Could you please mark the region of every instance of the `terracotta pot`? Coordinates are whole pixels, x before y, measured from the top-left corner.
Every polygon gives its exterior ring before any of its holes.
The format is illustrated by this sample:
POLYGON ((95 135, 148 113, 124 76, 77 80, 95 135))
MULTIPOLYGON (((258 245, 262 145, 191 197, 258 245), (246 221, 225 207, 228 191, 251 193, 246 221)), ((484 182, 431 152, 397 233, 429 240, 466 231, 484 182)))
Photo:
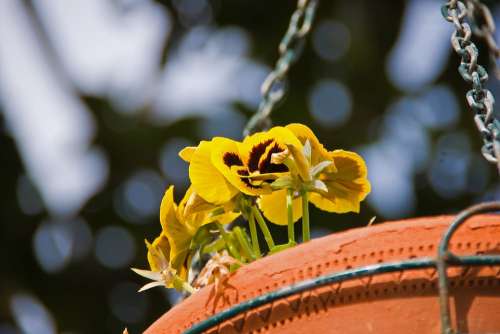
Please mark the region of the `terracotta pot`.
MULTIPOLYGON (((454 216, 439 216, 384 223, 370 227, 359 228, 317 239, 280 253, 267 257, 241 268, 231 276, 222 296, 216 297, 212 286, 207 286, 170 310, 154 323, 145 333, 152 334, 181 333, 196 323, 236 304, 277 289, 330 273, 367 265, 436 255, 439 241, 454 216)), ((369 276, 323 286, 284 298, 238 315, 208 330, 207 333, 246 333, 250 332, 293 333, 438 333, 440 329, 439 302, 437 295, 437 274, 434 268, 407 270, 369 276)), ((452 322, 460 332, 475 333, 500 333, 500 267, 483 266, 479 267, 455 267, 447 269, 450 280, 452 322)), ((450 250, 459 255, 485 253, 500 254, 500 216, 482 215, 471 219, 460 228, 451 240, 450 250)))

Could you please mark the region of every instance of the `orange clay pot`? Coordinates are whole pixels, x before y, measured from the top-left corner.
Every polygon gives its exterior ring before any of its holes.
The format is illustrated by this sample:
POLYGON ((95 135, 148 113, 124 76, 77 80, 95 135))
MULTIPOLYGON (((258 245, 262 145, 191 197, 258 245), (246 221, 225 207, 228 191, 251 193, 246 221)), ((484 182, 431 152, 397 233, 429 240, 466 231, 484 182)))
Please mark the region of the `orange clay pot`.
MULTIPOLYGON (((196 323, 236 304, 274 290, 315 277, 371 264, 431 256, 436 256, 438 243, 454 216, 440 216, 391 222, 369 227, 359 228, 317 239, 271 256, 266 257, 241 268, 230 277, 222 296, 214 296, 214 286, 205 287, 171 309, 146 330, 146 334, 181 333, 196 323)), ((364 333, 440 333, 440 318, 436 269, 430 268, 374 275, 324 286, 285 298, 243 313, 210 329, 205 333, 364 333)), ((500 267, 449 267, 452 324, 461 333, 500 333, 500 267)), ((471 255, 481 253, 500 254, 500 216, 480 215, 467 221, 452 238, 449 249, 458 255, 471 255)))

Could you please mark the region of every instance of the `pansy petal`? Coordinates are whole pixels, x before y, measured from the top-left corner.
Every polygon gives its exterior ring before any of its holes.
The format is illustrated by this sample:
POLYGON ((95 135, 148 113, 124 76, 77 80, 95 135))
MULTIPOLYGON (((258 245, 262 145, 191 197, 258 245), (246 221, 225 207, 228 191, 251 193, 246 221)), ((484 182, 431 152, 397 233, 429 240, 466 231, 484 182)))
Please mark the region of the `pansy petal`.
POLYGON ((173 197, 173 185, 167 191, 162 201, 160 212, 160 219, 162 226, 163 232, 168 240, 170 247, 170 254, 169 258, 172 268, 177 270, 183 263, 187 253, 193 234, 189 229, 179 218, 177 214, 177 207, 175 204, 173 197))
POLYGON ((258 163, 263 155, 266 151, 267 146, 272 145, 273 139, 265 132, 257 132, 245 138, 242 143, 238 145, 239 149, 239 154, 243 161, 246 167, 250 165, 252 169, 257 170, 258 168, 258 163))
MULTIPOLYGON (((300 141, 304 145, 308 140, 311 146, 311 164, 315 165, 320 162, 325 160, 330 159, 329 153, 319 141, 318 139, 310 128, 302 124, 298 123, 293 123, 286 126, 300 141)), ((335 170, 335 166, 333 165, 329 167, 331 170, 335 170)))
POLYGON ((169 225, 169 229, 166 233, 168 239, 171 245, 170 260, 170 264, 172 268, 180 272, 182 271, 185 262, 189 252, 189 249, 193 235, 190 232, 187 226, 176 220, 175 222, 169 225))
POLYGON ((186 147, 179 152, 179 157, 181 157, 184 161, 189 162, 190 162, 193 155, 197 148, 198 147, 191 146, 187 146, 189 147, 186 147))
POLYGON ((210 222, 216 221, 221 224, 225 225, 230 223, 240 216, 240 213, 238 212, 228 212, 226 213, 221 214, 217 215, 214 215, 210 216, 210 222))
POLYGON ((179 220, 184 220, 197 213, 213 210, 218 207, 217 206, 204 200, 204 199, 195 192, 191 185, 186 192, 185 195, 179 204, 177 212, 177 216, 179 220))
POLYGON ((189 176, 194 190, 204 199, 208 202, 215 204, 221 204, 229 201, 232 197, 236 195, 238 191, 218 170, 212 163, 211 158, 212 150, 214 146, 213 142, 202 141, 192 156, 189 168, 189 176))
POLYGON ((288 172, 287 166, 281 162, 276 163, 276 155, 287 154, 287 146, 276 139, 273 142, 265 148, 265 152, 261 155, 256 166, 257 168, 256 170, 250 169, 253 173, 257 172, 261 174, 279 173, 283 173, 288 172))
MULTIPOLYGON (((268 159, 270 164, 272 154, 286 149, 286 145, 293 145, 301 149, 302 149, 302 145, 295 135, 289 130, 284 127, 278 127, 280 126, 271 128, 268 132, 259 132, 245 138, 243 142, 240 146, 240 155, 251 173, 258 170, 263 163, 263 159, 268 159), (280 148, 277 152, 276 148, 280 148)), ((272 171, 264 171, 267 172, 274 172, 272 171)))
POLYGON ((340 213, 351 212, 359 212, 360 203, 367 196, 370 191, 370 184, 367 178, 367 169, 364 160, 357 153, 341 150, 337 150, 329 153, 337 168, 337 172, 331 173, 320 173, 321 179, 327 186, 328 192, 324 194, 311 193, 310 200, 314 205, 323 210, 327 211, 340 213))
MULTIPOLYGON (((287 190, 285 189, 274 191, 274 192, 268 195, 264 195, 260 196, 257 202, 261 210, 266 218, 273 223, 279 225, 288 225, 288 220, 286 202, 286 198, 287 190)), ((302 214, 302 207, 300 198, 296 198, 292 200, 293 214, 293 221, 295 222, 301 218, 302 214)))
POLYGON ((276 138, 277 141, 286 145, 293 145, 302 149, 302 144, 298 138, 294 134, 292 131, 285 127, 279 126, 277 126, 272 128, 267 132, 270 137, 276 138))
POLYGON ((166 191, 162 199, 160 207, 160 222, 163 230, 165 231, 167 221, 175 219, 176 213, 177 208, 173 196, 174 190, 174 186, 170 186, 166 191))
POLYGON ((170 254, 170 245, 168 240, 163 230, 162 233, 154 240, 152 244, 145 240, 148 251, 147 256, 148 262, 152 271, 162 271, 168 266, 170 254))
POLYGON ((357 180, 364 181, 367 177, 367 168, 365 162, 361 156, 354 152, 342 150, 337 150, 328 153, 333 160, 338 170, 336 174, 336 178, 343 180, 348 180, 353 181, 357 180))
POLYGON ((256 185, 252 185, 248 177, 248 173, 242 158, 239 154, 239 143, 233 140, 228 139, 226 138, 216 137, 212 140, 213 144, 213 148, 211 156, 211 162, 220 173, 238 190, 248 195, 255 196, 264 193, 269 193, 270 190, 256 185))
MULTIPOLYGON (((182 257, 179 257, 179 259, 182 259, 182 262, 177 265, 176 271, 177 275, 181 280, 186 281, 188 280, 189 272, 189 270, 191 266, 192 256, 192 252, 190 255, 189 251, 185 251, 182 257)), ((172 284, 172 287, 174 287, 174 284, 172 284)))
POLYGON ((339 196, 325 197, 317 193, 311 192, 309 196, 309 201, 313 204, 318 208, 324 211, 331 212, 340 213, 355 212, 359 212, 360 206, 360 202, 356 195, 348 195, 348 194, 344 197, 339 196))

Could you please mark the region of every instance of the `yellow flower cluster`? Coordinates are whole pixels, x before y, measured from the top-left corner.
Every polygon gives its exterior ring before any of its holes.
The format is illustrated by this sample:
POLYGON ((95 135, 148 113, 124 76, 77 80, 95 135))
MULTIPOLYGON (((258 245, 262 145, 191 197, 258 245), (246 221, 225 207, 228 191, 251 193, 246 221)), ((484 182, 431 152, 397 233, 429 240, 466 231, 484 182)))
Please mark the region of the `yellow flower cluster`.
POLYGON ((308 203, 312 203, 319 209, 335 213, 359 212, 360 203, 370 191, 366 166, 362 158, 356 153, 342 150, 327 151, 307 126, 300 124, 291 124, 284 127, 274 127, 268 131, 256 133, 245 138, 240 142, 218 136, 209 141, 201 141, 197 147, 186 147, 178 155, 189 164, 189 176, 191 185, 178 206, 173 200, 173 187, 168 188, 162 201, 160 211, 161 233, 152 244, 147 242, 150 271, 133 269, 140 274, 154 281, 143 288, 161 285, 191 292, 189 271, 193 257, 227 251, 239 263, 249 262, 261 256, 257 232, 257 223, 263 233, 270 253, 295 245, 293 224, 302 217, 302 232, 304 242, 310 239, 308 203), (261 212, 271 223, 288 226, 288 243, 284 245, 275 245, 261 212), (244 229, 236 227, 229 231, 223 227, 241 215, 249 222, 250 238, 244 229))

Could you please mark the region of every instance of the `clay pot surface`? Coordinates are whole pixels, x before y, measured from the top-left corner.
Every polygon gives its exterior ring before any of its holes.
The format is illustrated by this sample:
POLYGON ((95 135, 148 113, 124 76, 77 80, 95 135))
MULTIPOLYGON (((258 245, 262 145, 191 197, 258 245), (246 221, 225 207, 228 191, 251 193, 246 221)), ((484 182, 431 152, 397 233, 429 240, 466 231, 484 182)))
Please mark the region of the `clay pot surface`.
MULTIPOLYGON (((181 333, 192 325, 236 304, 274 290, 318 276, 372 264, 432 256, 436 256, 438 243, 454 216, 439 216, 384 223, 369 227, 358 228, 316 239, 288 250, 261 259, 241 268, 230 277, 222 295, 215 297, 213 285, 205 287, 171 309, 146 330, 145 334, 160 334, 181 333)), ((350 280, 321 287, 285 298, 243 313, 210 329, 206 333, 364 333, 439 333, 440 327, 436 269, 429 268, 382 274, 350 280)), ((452 322, 461 333, 500 333, 500 267, 449 267, 452 322)), ((449 249, 458 255, 500 254, 500 216, 490 215, 480 215, 469 220, 456 232, 451 241, 449 249)))

